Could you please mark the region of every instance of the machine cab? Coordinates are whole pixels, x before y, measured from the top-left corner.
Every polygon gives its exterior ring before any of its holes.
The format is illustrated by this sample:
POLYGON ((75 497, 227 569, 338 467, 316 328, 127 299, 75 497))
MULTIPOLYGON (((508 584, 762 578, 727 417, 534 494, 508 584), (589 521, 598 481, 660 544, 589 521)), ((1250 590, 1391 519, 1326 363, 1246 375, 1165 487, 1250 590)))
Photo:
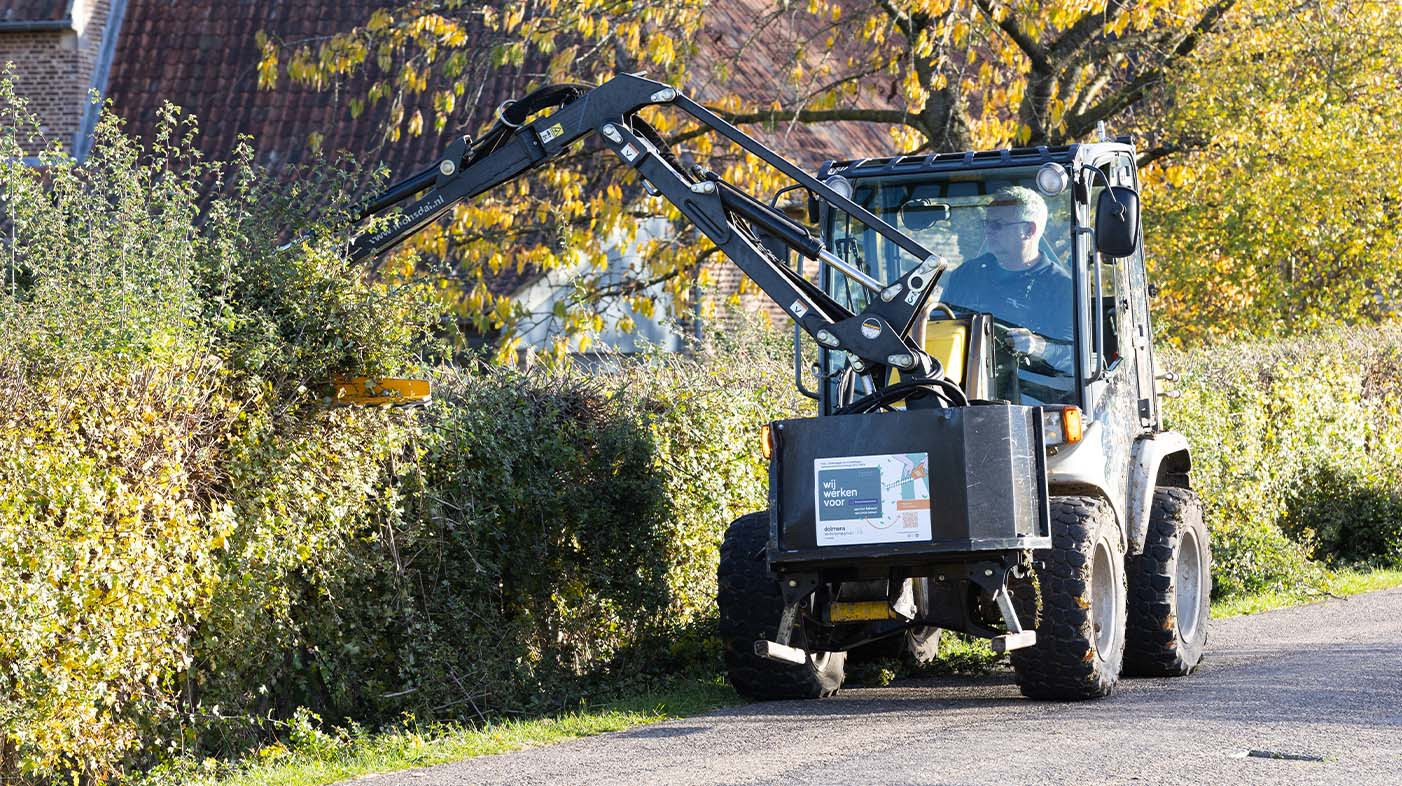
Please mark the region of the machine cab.
MULTIPOLYGON (((1132 148, 1122 142, 827 163, 818 174, 824 180, 946 260, 951 268, 940 278, 924 328, 912 332, 970 397, 1052 407, 1076 406, 1093 417, 1110 377, 1120 371, 1126 356, 1147 373, 1130 375, 1146 429, 1157 420, 1149 342, 1142 250, 1134 227, 1134 248, 1120 258, 1096 249, 1096 208, 1107 185, 1137 189, 1132 148)), ((836 255, 878 281, 893 282, 920 261, 840 210, 817 210, 826 246, 836 255)), ((860 393, 861 377, 842 373, 847 361, 841 353, 823 351, 821 361, 825 382, 818 391, 825 415, 860 393)), ((820 271, 820 286, 848 309, 858 313, 872 294, 826 264, 820 271)))

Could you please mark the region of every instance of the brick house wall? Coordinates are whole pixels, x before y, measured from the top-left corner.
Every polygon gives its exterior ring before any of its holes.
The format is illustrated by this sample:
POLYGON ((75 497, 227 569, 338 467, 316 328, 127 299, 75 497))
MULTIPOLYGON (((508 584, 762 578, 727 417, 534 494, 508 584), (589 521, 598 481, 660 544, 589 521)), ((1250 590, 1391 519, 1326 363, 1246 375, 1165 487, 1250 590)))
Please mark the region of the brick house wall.
POLYGON ((67 152, 81 158, 88 149, 88 137, 97 118, 97 108, 89 99, 90 90, 102 90, 126 0, 0 0, 0 63, 13 63, 18 93, 28 99, 31 111, 37 116, 45 142, 34 141, 25 152, 34 156, 48 141, 58 141, 67 152))
MULTIPOLYGON (((738 299, 738 309, 745 313, 762 313, 772 326, 787 329, 793 324, 783 307, 773 301, 756 285, 748 279, 738 266, 728 260, 723 260, 705 265, 705 274, 710 283, 704 296, 722 317, 726 305, 734 305, 738 299)), ((814 261, 804 260, 804 277, 816 284, 818 263, 814 261)))

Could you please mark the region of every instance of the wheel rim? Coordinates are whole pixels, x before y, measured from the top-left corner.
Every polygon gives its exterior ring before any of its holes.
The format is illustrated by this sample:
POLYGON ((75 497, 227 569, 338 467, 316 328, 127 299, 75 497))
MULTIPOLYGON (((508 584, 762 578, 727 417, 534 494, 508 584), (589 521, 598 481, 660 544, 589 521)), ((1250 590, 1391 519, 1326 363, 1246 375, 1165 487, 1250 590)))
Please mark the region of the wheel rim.
POLYGON ((1113 649, 1118 629, 1117 618, 1119 611, 1116 591, 1118 580, 1114 565, 1115 561, 1107 542, 1102 541, 1096 546, 1092 568, 1092 585, 1091 612, 1094 629, 1094 641, 1098 658, 1104 660, 1113 649))
POLYGON ((1176 569, 1175 608, 1180 633, 1183 639, 1188 640, 1192 639, 1200 622, 1203 574, 1201 562, 1201 552, 1196 534, 1192 529, 1185 529, 1182 535, 1176 569))

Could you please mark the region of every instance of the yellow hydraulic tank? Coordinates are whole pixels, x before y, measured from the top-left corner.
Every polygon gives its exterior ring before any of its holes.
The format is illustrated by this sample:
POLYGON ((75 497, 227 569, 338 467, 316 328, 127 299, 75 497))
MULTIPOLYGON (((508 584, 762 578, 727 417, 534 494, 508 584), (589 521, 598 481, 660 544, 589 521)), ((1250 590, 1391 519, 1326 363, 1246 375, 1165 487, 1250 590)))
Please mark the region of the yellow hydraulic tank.
POLYGON ((966 320, 931 320, 926 326, 924 349, 929 355, 939 361, 944 370, 945 378, 955 382, 962 387, 965 383, 965 369, 968 350, 968 339, 969 327, 966 320))

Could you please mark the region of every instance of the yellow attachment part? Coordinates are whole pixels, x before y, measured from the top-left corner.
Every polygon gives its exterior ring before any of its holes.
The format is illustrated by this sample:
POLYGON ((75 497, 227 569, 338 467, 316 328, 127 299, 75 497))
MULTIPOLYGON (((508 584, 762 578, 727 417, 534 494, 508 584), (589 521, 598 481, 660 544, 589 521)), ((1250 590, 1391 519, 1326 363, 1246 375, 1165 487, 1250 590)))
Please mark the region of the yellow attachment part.
POLYGON ((853 602, 835 602, 830 604, 829 611, 830 622, 834 623, 847 622, 855 622, 892 619, 897 618, 886 601, 855 601, 853 602))
POLYGON ((943 366, 945 378, 964 386, 965 364, 968 352, 968 323, 964 320, 941 320, 929 322, 926 327, 924 350, 943 366))
POLYGON ((431 386, 429 380, 359 377, 334 377, 331 382, 334 389, 333 406, 362 406, 407 405, 427 402, 431 397, 431 386))

